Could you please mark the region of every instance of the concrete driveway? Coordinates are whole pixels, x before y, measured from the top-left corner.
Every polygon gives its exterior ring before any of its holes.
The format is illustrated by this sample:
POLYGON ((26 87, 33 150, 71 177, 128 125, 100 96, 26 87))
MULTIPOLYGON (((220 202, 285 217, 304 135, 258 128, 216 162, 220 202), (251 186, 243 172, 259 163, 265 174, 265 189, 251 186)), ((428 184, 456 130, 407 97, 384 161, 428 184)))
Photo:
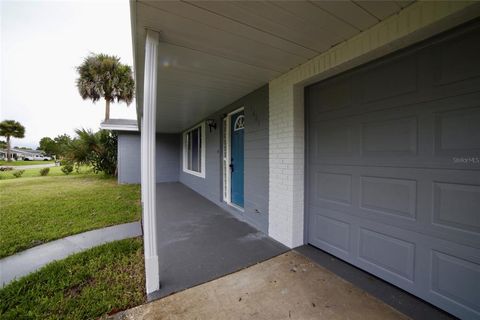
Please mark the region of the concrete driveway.
POLYGON ((328 271, 297 252, 290 251, 271 259, 240 271, 169 296, 159 300, 126 311, 113 316, 113 319, 299 319, 367 319, 372 320, 379 319, 407 319, 409 318, 365 292, 328 271))

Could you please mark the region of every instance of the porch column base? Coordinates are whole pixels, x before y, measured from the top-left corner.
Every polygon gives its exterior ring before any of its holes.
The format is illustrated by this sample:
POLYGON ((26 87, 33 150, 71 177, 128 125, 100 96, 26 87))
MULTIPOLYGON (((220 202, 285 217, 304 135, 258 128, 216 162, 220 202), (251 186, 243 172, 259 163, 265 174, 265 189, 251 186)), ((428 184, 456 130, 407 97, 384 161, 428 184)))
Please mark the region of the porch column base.
POLYGON ((160 287, 161 288, 159 272, 159 260, 158 256, 153 256, 149 257, 145 257, 145 261, 146 283, 146 287, 147 297, 150 301, 149 297, 159 291, 160 287))

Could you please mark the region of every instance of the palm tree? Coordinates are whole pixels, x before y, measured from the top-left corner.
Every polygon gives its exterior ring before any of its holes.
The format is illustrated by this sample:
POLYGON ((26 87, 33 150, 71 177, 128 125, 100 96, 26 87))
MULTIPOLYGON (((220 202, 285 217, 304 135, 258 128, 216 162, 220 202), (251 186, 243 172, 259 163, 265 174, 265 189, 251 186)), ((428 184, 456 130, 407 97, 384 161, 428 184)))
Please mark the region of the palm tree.
POLYGON ((12 137, 19 138, 23 138, 25 134, 25 127, 18 122, 14 120, 5 120, 0 123, 0 136, 6 137, 7 151, 7 161, 11 161, 11 147, 10 138, 12 137))
POLYGON ((120 59, 115 56, 111 56, 104 54, 90 54, 77 69, 79 76, 77 80, 77 87, 82 98, 84 99, 91 99, 94 103, 103 97, 106 103, 105 116, 105 120, 108 120, 110 116, 110 103, 116 100, 117 102, 124 101, 128 105, 133 101, 135 87, 131 67, 120 63, 120 59))

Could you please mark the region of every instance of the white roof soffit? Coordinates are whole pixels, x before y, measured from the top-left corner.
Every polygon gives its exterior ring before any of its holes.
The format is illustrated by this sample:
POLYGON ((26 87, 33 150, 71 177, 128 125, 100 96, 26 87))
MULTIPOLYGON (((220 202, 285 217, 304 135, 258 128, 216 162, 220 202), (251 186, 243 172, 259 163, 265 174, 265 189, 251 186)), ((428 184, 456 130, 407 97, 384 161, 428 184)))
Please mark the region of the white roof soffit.
POLYGON ((357 2, 349 1, 272 1, 268 2, 230 1, 148 1, 139 0, 131 2, 131 10, 135 73, 137 88, 137 113, 140 120, 143 96, 145 30, 149 29, 160 32, 157 109, 157 132, 180 132, 280 75, 325 51, 334 45, 348 39, 409 5, 412 1, 357 2))

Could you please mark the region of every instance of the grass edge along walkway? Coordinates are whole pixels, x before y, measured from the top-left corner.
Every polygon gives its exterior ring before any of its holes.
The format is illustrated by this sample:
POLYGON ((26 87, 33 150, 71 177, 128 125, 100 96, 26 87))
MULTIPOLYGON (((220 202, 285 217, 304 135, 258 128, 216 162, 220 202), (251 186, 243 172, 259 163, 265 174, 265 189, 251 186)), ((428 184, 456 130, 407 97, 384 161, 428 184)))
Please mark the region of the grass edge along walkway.
POLYGON ((105 178, 101 175, 88 174, 66 176, 27 178, 0 181, 1 222, 0 227, 0 259, 38 245, 75 234, 104 227, 140 220, 140 185, 118 185, 115 178, 105 178))
POLYGON ((28 249, 19 253, 0 260, 0 288, 16 279, 20 278, 38 270, 49 263, 66 258, 71 255, 103 244, 119 240, 138 237, 142 235, 142 229, 141 224, 139 221, 107 227, 85 232, 67 237, 28 249))
POLYGON ((52 262, 36 272, 13 282, 0 290, 0 319, 93 319, 106 316, 141 304, 146 302, 143 248, 143 244, 141 238, 136 238, 112 242, 73 255, 63 260, 52 262))

